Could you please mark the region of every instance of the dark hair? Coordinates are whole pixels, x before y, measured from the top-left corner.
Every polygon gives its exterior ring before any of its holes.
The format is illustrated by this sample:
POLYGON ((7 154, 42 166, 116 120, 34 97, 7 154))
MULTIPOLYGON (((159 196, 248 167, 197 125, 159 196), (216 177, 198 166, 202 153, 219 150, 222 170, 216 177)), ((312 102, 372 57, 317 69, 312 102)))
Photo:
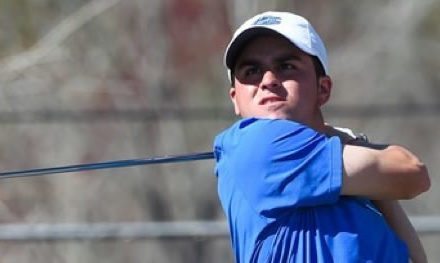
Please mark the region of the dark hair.
POLYGON ((317 78, 321 77, 326 76, 326 74, 322 65, 322 64, 319 59, 315 56, 311 56, 313 63, 315 71, 317 78))
POLYGON ((234 87, 235 83, 235 75, 233 71, 231 69, 230 76, 231 86, 234 87))

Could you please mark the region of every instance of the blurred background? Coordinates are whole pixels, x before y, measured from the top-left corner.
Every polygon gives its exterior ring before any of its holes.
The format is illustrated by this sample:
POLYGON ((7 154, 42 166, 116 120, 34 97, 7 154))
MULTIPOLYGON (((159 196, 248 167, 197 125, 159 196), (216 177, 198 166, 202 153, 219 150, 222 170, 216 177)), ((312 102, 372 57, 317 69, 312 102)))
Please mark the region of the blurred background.
MULTIPOLYGON (((440 216, 438 182, 440 144, 438 133, 440 126, 440 0, 413 1, 397 0, 358 1, 228 0, 0 0, 0 171, 206 151, 211 150, 213 137, 236 119, 227 95, 228 85, 222 62, 223 51, 234 29, 250 16, 265 10, 282 10, 293 11, 308 18, 327 44, 334 89, 331 101, 324 109, 327 122, 367 134, 372 141, 405 145, 420 156, 430 169, 432 184, 431 190, 413 200, 401 202, 410 216, 440 216)), ((194 162, 115 169, 26 178, 0 180, 0 225, 21 226, 80 224, 213 221, 223 223, 224 217, 218 202, 212 160, 194 162)), ((4 238, 0 241, 0 262, 232 262, 228 236, 201 236, 183 238, 150 238, 96 239, 90 238, 38 239, 30 237, 4 238)), ((428 231, 420 234, 431 262, 440 262, 440 234, 428 231)))

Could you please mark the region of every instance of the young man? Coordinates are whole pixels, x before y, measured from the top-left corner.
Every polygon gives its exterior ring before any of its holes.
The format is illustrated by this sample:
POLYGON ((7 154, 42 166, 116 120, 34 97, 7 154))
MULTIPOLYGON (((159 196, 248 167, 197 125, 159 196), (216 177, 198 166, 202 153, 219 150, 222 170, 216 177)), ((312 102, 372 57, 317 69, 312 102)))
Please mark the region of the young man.
POLYGON ((427 190, 430 184, 427 170, 417 157, 403 147, 395 146, 374 147, 332 127, 325 124, 320 108, 329 100, 333 82, 328 75, 326 51, 321 39, 306 19, 291 13, 275 12, 265 12, 246 21, 235 33, 225 52, 225 62, 232 86, 229 93, 236 113, 243 118, 217 136, 214 143, 219 197, 228 220, 236 262, 408 262, 410 256, 416 262, 426 261, 424 251, 416 234, 403 211, 395 200, 412 198, 427 190))

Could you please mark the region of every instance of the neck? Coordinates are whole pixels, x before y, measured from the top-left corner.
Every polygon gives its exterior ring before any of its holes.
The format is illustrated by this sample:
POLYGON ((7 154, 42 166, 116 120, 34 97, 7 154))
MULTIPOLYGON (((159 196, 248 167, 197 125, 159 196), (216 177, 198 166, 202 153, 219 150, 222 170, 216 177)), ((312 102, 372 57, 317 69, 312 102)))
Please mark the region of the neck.
POLYGON ((310 127, 317 131, 321 133, 326 133, 327 127, 325 124, 323 116, 321 111, 319 111, 316 116, 315 120, 310 123, 310 127))

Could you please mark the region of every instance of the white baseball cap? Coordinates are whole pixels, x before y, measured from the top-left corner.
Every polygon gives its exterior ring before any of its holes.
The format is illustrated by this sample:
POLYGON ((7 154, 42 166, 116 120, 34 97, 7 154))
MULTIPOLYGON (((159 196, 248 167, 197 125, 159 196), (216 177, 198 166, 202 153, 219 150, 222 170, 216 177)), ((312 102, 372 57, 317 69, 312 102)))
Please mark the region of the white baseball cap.
POLYGON ((224 58, 224 63, 228 71, 229 80, 232 82, 231 70, 233 69, 235 61, 241 50, 249 39, 264 32, 271 31, 281 34, 283 36, 304 52, 310 55, 317 57, 321 63, 326 74, 328 75, 329 73, 326 49, 322 40, 312 26, 305 18, 295 14, 287 12, 279 12, 269 11, 257 15, 244 22, 235 32, 225 51, 224 58))

